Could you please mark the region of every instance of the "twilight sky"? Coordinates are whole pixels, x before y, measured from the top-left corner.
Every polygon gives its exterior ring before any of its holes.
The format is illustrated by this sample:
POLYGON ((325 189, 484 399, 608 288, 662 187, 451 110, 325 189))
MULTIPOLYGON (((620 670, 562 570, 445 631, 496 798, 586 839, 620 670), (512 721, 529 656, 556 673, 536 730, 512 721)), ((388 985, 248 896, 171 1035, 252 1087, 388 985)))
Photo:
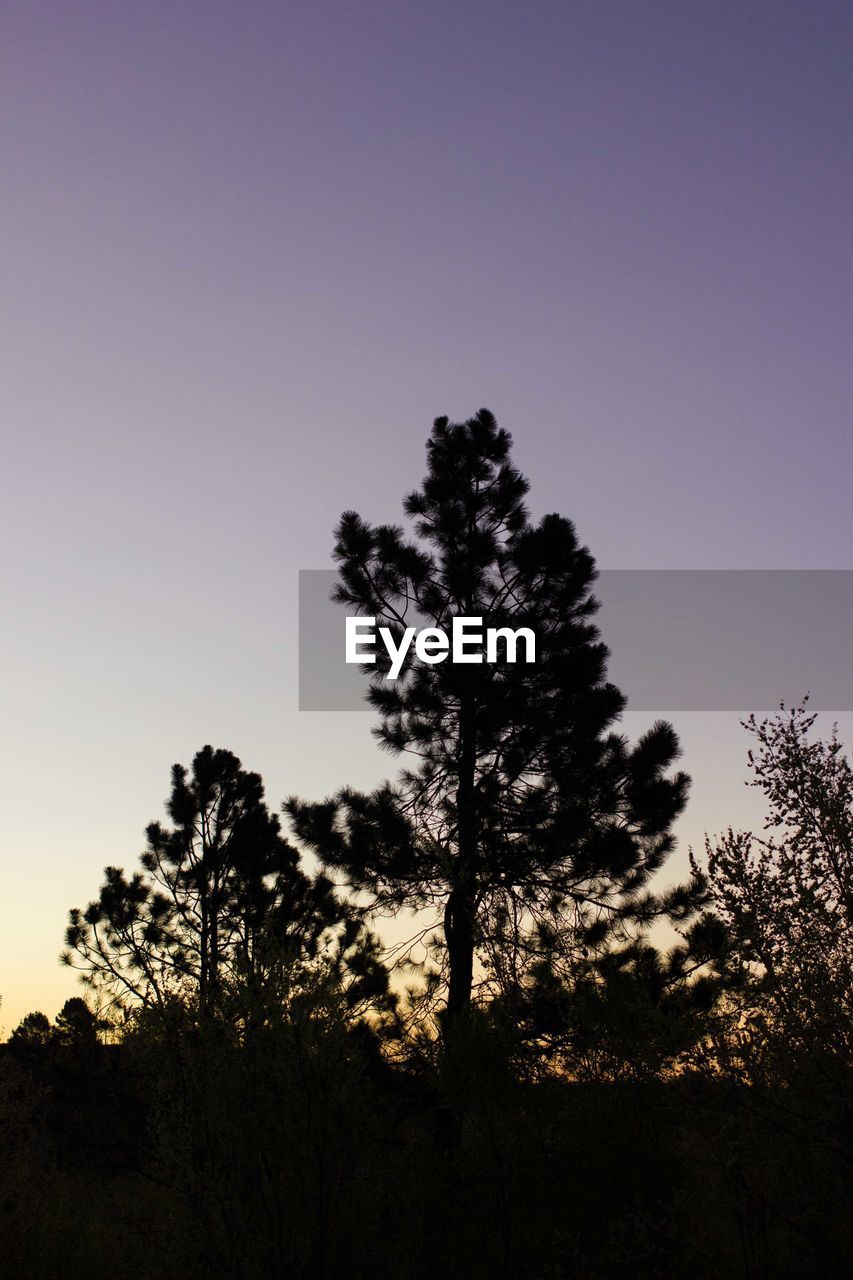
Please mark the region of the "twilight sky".
MULTIPOLYGON (((839 1, 452 3, 95 2, 6 0, 0 15, 0 432, 0 609, 0 994, 6 1034, 28 1008, 53 1013, 77 985, 57 964, 67 909, 95 896, 105 863, 134 864, 148 820, 160 816, 170 768, 210 740, 263 774, 273 806, 291 791, 316 798, 346 782, 368 786, 395 767, 372 747, 369 715, 297 712, 295 650, 298 568, 328 567, 332 527, 346 506, 374 520, 399 518, 401 495, 421 481, 427 430, 438 413, 461 419, 488 405, 516 438, 515 460, 531 480, 531 511, 568 514, 604 568, 850 568, 853 245, 853 6, 839 1)), ((754 796, 742 787, 746 741, 734 714, 673 715, 695 783, 682 841, 755 817, 754 796)), ((628 714, 625 729, 637 734, 651 717, 628 714)))

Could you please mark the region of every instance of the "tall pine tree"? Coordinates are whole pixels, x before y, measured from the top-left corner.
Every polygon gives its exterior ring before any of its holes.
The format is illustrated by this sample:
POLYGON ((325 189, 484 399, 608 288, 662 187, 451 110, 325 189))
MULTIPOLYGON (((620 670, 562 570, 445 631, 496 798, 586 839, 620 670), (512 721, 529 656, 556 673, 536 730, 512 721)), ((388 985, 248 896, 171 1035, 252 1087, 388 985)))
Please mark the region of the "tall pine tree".
POLYGON ((523 503, 529 484, 510 461, 511 436, 484 410, 460 425, 438 418, 427 445, 428 471, 421 488, 403 501, 411 532, 389 525, 372 526, 353 511, 342 515, 333 552, 340 569, 335 598, 352 612, 373 617, 399 640, 406 625, 434 626, 450 632, 453 617, 482 617, 484 627, 529 627, 536 636, 536 660, 510 662, 500 644, 497 663, 419 663, 410 649, 398 680, 385 679, 390 663, 380 644, 367 697, 380 716, 375 736, 392 753, 409 753, 415 762, 398 779, 367 795, 347 788, 320 805, 291 799, 286 806, 298 837, 380 908, 441 906, 446 949, 447 1027, 449 1034, 470 1008, 477 952, 485 923, 500 902, 522 929, 557 911, 571 912, 600 931, 603 922, 685 911, 691 894, 684 888, 659 897, 648 886, 674 846, 671 825, 685 804, 689 780, 683 772, 668 772, 680 751, 672 726, 658 722, 632 747, 614 727, 627 701, 606 678, 607 651, 593 622, 595 565, 570 521, 554 513, 533 524, 523 503))

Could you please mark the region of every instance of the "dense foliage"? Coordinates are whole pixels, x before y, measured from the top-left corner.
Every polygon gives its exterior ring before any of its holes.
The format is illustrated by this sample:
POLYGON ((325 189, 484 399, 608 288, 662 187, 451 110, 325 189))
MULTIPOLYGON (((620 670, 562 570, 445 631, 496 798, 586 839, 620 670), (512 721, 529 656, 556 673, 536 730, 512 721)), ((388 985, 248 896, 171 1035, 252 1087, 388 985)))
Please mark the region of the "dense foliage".
POLYGON ((376 908, 429 907, 441 911, 448 1021, 464 1016, 491 936, 488 919, 499 915, 518 957, 537 946, 554 915, 573 921, 578 945, 610 935, 623 940, 659 916, 683 919, 700 901, 701 881, 661 893, 650 886, 674 846, 671 825, 686 803, 688 778, 669 769, 680 752, 672 726, 658 722, 633 746, 614 728, 627 700, 606 678, 607 651, 593 622, 595 565, 570 521, 554 513, 533 524, 523 503, 529 484, 511 462, 511 436, 485 410, 460 425, 437 419, 427 446, 428 473, 421 488, 404 499, 412 535, 395 526, 371 526, 353 511, 343 514, 333 550, 340 569, 336 599, 387 628, 397 640, 416 621, 447 632, 454 617, 480 618, 485 629, 529 628, 536 636, 536 661, 509 660, 508 648, 498 649, 498 662, 440 663, 415 663, 409 650, 401 677, 388 682, 389 655, 379 653, 367 699, 379 714, 378 739, 389 751, 411 755, 414 766, 370 795, 347 788, 322 805, 291 800, 287 806, 296 832, 326 865, 343 873, 354 890, 370 893, 376 908))

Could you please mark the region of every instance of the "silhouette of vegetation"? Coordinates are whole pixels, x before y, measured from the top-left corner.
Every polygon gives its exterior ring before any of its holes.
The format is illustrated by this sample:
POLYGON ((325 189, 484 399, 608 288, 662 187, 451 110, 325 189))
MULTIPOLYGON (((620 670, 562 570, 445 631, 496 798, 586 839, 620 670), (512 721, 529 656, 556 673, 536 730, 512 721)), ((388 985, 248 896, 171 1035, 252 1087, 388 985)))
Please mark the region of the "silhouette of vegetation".
POLYGON ((613 728, 627 700, 606 678, 607 651, 592 621, 598 606, 591 592, 597 570, 569 520, 553 514, 533 524, 523 503, 529 484, 510 461, 511 438, 484 409, 467 423, 437 419, 427 446, 428 473, 421 488, 404 499, 414 536, 395 526, 371 526, 353 511, 342 515, 333 552, 341 571, 335 599, 388 628, 398 645, 406 627, 418 621, 449 632, 453 616, 482 618, 483 628, 531 628, 538 647, 535 661, 510 661, 505 647, 498 662, 415 664, 409 649, 400 678, 388 682, 389 655, 378 653, 368 698, 381 717, 375 736, 391 753, 409 753, 414 763, 397 781, 366 795, 348 788, 321 805, 290 799, 287 808, 297 834, 326 865, 344 873, 353 889, 371 894, 376 908, 437 908, 442 912, 448 1026, 467 1015, 476 975, 475 957, 488 955, 488 919, 499 917, 504 954, 493 967, 507 981, 511 949, 516 989, 524 988, 527 967, 548 951, 553 917, 570 921, 577 946, 610 939, 625 944, 657 918, 682 920, 701 902, 702 880, 661 893, 650 886, 675 844, 670 827, 686 803, 688 776, 668 771, 680 752, 672 727, 659 721, 633 747, 613 728))
POLYGON ((313 963, 331 967, 347 985, 353 1006, 367 996, 379 1001, 387 989, 387 976, 378 958, 377 945, 355 916, 335 895, 326 877, 309 877, 298 865, 298 853, 281 834, 279 818, 267 809, 260 775, 245 771, 233 753, 206 746, 194 757, 191 771, 174 764, 167 810, 173 826, 152 822, 147 829, 147 847, 141 858, 142 870, 128 877, 121 868, 107 866, 99 897, 84 910, 71 910, 63 962, 80 970, 97 994, 125 1013, 142 1010, 168 1020, 191 1012, 202 1019, 215 1016, 246 1021, 249 1009, 257 1016, 261 1007, 254 997, 259 989, 292 993, 295 976, 313 963))
POLYGON ((728 830, 721 838, 706 841, 706 863, 714 909, 727 928, 730 952, 742 975, 737 998, 729 1001, 728 1016, 747 1029, 747 1055, 739 1065, 752 1078, 772 1078, 787 1085, 801 1072, 828 1080, 845 1071, 853 1055, 853 770, 834 729, 828 740, 811 735, 816 719, 804 703, 759 723, 753 715, 744 725, 757 744, 749 754, 752 786, 761 789, 769 805, 764 835, 728 830))
MULTIPOLYGON (((512 1027, 521 1062, 582 1080, 617 1080, 659 1078, 680 1069, 707 1033, 709 1016, 734 977, 727 963, 727 938, 718 918, 705 911, 683 930, 683 940, 664 952, 641 937, 613 946, 609 939, 603 945, 591 945, 571 921, 553 920, 538 930, 536 959, 528 966, 523 984, 512 974, 502 982, 496 1005, 512 1027)), ((516 957, 513 949, 497 925, 488 942, 499 969, 516 957)))
POLYGON ((399 779, 366 796, 346 788, 324 804, 286 803, 297 837, 350 882, 350 897, 306 869, 265 802, 263 782, 228 751, 203 747, 189 767, 173 766, 167 823, 152 822, 137 872, 110 867, 95 901, 70 913, 64 957, 87 987, 55 1016, 29 1012, 0 1047, 0 1247, 9 1280, 210 1280, 368 1280, 380 1274, 402 1280, 848 1280, 853 1243, 850 1219, 853 768, 835 733, 821 739, 805 704, 746 726, 755 743, 749 770, 769 804, 765 831, 709 837, 686 885, 659 886, 688 788, 672 728, 658 723, 632 747, 614 728, 626 700, 605 678, 606 651, 594 626, 594 562, 560 516, 530 523, 508 436, 485 410, 465 424, 435 423, 424 486, 405 501, 414 536, 346 514, 338 527, 339 599, 392 628, 480 615, 485 626, 533 626, 542 644, 535 664, 407 666, 399 683, 384 682, 382 650, 369 694, 382 744, 415 760, 399 779), (397 998, 372 919, 405 906, 438 909, 443 925, 418 989, 397 998), (677 929, 673 945, 659 946, 658 923, 677 929))
POLYGON ((705 862, 714 908, 726 928, 730 963, 737 976, 714 1011, 698 1054, 700 1067, 726 1085, 729 1128, 720 1127, 717 1146, 728 1167, 746 1166, 755 1196, 762 1190, 754 1163, 757 1134, 765 1164, 780 1181, 785 1171, 785 1194, 767 1203, 767 1214, 784 1214, 797 1239, 796 1257, 807 1248, 822 1260, 816 1274, 844 1274, 853 1252, 849 1205, 853 1141, 853 767, 834 729, 825 739, 813 732, 817 718, 804 702, 760 721, 753 715, 744 724, 755 744, 749 753, 750 785, 760 789, 769 805, 762 834, 727 830, 721 837, 706 839, 705 862), (821 1211, 815 1211, 814 1188, 820 1188, 821 1211), (831 1231, 824 1224, 833 1213, 838 1220, 831 1231))
POLYGON ((14 1030, 10 1039, 10 1044, 20 1052, 39 1052, 50 1044, 54 1035, 54 1030, 48 1017, 40 1011, 33 1011, 25 1016, 14 1030))

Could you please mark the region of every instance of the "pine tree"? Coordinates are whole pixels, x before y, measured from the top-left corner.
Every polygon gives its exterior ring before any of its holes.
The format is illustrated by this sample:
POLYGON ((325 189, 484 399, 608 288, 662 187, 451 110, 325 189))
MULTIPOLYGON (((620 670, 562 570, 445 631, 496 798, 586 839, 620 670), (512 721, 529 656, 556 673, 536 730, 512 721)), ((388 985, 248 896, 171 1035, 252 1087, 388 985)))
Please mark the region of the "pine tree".
POLYGON ((80 1050, 85 1050, 97 1045, 99 1032, 104 1028, 96 1013, 79 997, 71 997, 65 1001, 55 1020, 56 1036, 61 1044, 80 1050))
POLYGON ((404 499, 411 535, 396 526, 372 526, 350 510, 337 527, 334 555, 340 569, 336 600, 390 630, 397 645, 406 626, 416 624, 450 630, 453 616, 482 617, 484 627, 530 627, 536 636, 535 661, 509 661, 500 646, 495 664, 418 663, 410 647, 398 680, 385 679, 391 663, 379 645, 367 699, 380 716, 375 733, 383 748, 415 758, 398 780, 367 795, 346 789, 320 805, 291 799, 286 806, 297 834, 328 866, 344 873, 355 890, 370 893, 377 908, 441 906, 446 959, 448 1031, 467 1015, 486 920, 499 907, 517 922, 519 937, 557 909, 601 929, 601 922, 686 912, 692 895, 686 887, 660 897, 648 885, 675 845, 670 825, 685 805, 689 779, 683 772, 668 773, 679 752, 676 734, 667 723, 656 723, 633 747, 613 728, 627 701, 606 678, 607 651, 593 622, 595 565, 569 520, 553 513, 533 524, 523 503, 529 484, 510 461, 511 437, 483 410, 461 425, 436 419, 427 447, 428 472, 421 489, 404 499))
POLYGON ((55 1032, 47 1016, 42 1011, 34 1011, 25 1015, 12 1033, 9 1043, 13 1050, 20 1050, 26 1052, 39 1052, 45 1050, 52 1042, 55 1032))
POLYGON ((361 985, 380 993, 385 975, 375 961, 369 937, 339 901, 326 877, 309 878, 299 867, 297 850, 282 836, 279 818, 267 809, 261 776, 242 769, 240 760, 229 751, 205 746, 194 758, 191 771, 174 764, 167 808, 172 827, 154 821, 147 827, 147 847, 141 856, 142 870, 129 876, 119 867, 107 867, 99 896, 85 911, 71 910, 63 962, 82 971, 90 984, 125 1008, 145 1008, 167 1014, 175 1008, 194 1008, 204 1019, 221 1012, 227 994, 232 1016, 237 1005, 256 1020, 275 986, 276 971, 316 958, 322 943, 329 944, 339 970, 350 961, 361 985))

